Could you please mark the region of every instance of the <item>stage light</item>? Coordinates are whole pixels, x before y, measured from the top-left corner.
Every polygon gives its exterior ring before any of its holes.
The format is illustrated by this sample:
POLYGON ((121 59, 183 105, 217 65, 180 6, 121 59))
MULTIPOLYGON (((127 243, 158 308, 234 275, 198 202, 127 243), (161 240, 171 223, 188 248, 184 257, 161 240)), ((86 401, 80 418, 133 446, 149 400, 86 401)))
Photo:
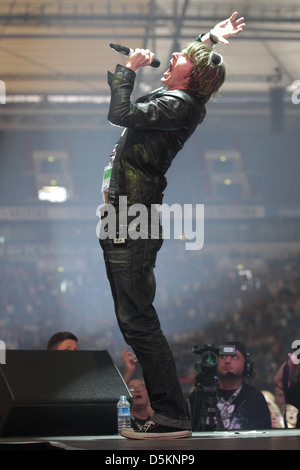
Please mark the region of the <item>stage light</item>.
POLYGON ((43 188, 38 191, 38 199, 41 201, 47 201, 53 203, 61 203, 66 201, 68 197, 67 191, 65 187, 62 187, 54 185, 55 186, 43 186, 43 188))

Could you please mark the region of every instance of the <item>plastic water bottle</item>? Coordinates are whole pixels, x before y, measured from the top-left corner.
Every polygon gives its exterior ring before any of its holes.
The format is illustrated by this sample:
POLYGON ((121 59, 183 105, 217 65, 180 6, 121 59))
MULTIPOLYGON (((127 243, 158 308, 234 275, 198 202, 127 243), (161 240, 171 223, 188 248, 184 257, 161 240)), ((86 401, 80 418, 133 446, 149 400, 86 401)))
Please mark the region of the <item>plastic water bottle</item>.
POLYGON ((130 428, 131 426, 130 411, 130 404, 127 399, 123 394, 117 404, 118 427, 118 433, 120 434, 121 430, 125 428, 130 428))

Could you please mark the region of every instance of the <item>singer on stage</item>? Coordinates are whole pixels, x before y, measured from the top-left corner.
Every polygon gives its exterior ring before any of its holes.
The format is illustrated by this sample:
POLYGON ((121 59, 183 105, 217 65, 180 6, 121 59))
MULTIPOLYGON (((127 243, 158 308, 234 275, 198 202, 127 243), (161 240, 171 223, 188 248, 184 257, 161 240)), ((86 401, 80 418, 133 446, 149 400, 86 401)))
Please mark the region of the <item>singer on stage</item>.
MULTIPOLYGON (((219 23, 208 33, 200 35, 183 50, 172 54, 169 67, 161 79, 162 86, 132 103, 131 97, 138 68, 151 65, 154 59, 154 53, 141 49, 131 50, 125 61, 125 65, 117 65, 114 73, 107 73, 111 96, 108 118, 111 123, 125 128, 112 153, 110 163, 106 169, 104 183, 102 187, 107 208, 112 205, 120 218, 119 200, 125 197, 129 208, 138 203, 149 209, 149 224, 156 223, 150 208, 162 202, 166 181, 165 175, 173 160, 185 143, 205 117, 205 103, 218 92, 225 79, 225 67, 222 56, 215 51, 214 47, 218 42, 228 44, 227 38, 239 34, 244 28, 243 18, 238 19, 235 12, 231 17, 219 23)), ((191 435, 191 422, 186 413, 184 401, 172 353, 163 332, 153 303, 155 295, 155 278, 153 272, 157 254, 162 244, 162 236, 151 237, 151 233, 162 233, 149 228, 149 237, 145 239, 145 233, 138 238, 130 236, 131 219, 128 215, 126 234, 120 224, 116 238, 99 237, 114 301, 115 310, 119 326, 126 342, 133 350, 141 366, 154 415, 140 430, 122 430, 123 437, 136 439, 167 438, 183 438, 191 435)), ((102 219, 105 219, 105 211, 101 211, 102 219)))

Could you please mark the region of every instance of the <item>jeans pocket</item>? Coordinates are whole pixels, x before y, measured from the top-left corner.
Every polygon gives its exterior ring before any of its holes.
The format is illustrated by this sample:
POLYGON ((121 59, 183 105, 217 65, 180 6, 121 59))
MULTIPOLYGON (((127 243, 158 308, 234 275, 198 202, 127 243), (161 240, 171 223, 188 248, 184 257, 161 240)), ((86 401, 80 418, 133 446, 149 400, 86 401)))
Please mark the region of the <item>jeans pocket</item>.
POLYGON ((155 267, 156 263, 157 254, 161 247, 164 240, 160 239, 153 240, 147 239, 149 240, 145 240, 145 245, 146 245, 144 254, 143 263, 143 268, 151 270, 155 267))

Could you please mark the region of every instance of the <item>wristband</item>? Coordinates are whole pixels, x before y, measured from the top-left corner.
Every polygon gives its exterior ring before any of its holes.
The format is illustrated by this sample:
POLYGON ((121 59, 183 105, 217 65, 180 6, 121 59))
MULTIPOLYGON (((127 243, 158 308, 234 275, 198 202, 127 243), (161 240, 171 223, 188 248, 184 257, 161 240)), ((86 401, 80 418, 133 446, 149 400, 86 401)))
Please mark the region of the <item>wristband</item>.
POLYGON ((198 35, 194 40, 195 41, 202 42, 202 37, 207 33, 202 33, 198 35))
POLYGON ((217 41, 213 36, 213 33, 211 29, 209 32, 209 37, 211 41, 213 44, 217 44, 218 43, 218 39, 217 41))

